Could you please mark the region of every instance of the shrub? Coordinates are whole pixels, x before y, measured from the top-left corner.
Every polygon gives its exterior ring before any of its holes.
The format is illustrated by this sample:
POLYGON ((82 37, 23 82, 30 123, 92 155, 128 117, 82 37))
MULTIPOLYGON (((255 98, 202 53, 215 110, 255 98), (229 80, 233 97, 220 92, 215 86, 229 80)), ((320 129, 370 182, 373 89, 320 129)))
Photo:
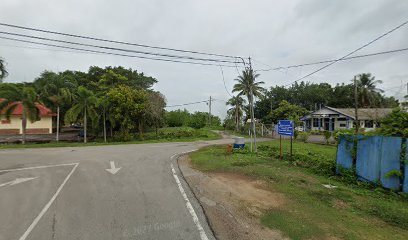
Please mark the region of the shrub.
POLYGON ((198 129, 205 127, 208 122, 208 114, 207 114, 203 112, 196 112, 192 114, 191 114, 188 122, 188 126, 193 128, 198 129))
POLYGON ((300 132, 298 138, 299 140, 303 142, 307 142, 308 138, 309 138, 310 134, 309 132, 300 132))
POLYGON ((332 132, 328 131, 324 131, 324 135, 326 142, 327 145, 329 142, 330 137, 332 136, 332 132))
POLYGON ((299 135, 299 131, 298 130, 294 130, 294 140, 296 140, 297 139, 299 135))

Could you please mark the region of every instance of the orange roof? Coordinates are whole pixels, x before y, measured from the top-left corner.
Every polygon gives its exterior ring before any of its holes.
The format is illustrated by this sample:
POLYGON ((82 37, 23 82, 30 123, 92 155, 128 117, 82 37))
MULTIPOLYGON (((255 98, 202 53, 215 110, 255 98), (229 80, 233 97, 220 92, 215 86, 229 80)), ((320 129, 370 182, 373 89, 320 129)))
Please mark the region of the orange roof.
MULTIPOLYGON (((55 116, 55 115, 50 109, 43 105, 39 103, 35 103, 36 106, 39 111, 39 113, 40 117, 49 116, 55 116)), ((23 106, 21 102, 17 102, 17 106, 11 114, 11 115, 20 116, 22 115, 23 110, 23 106)), ((5 111, 4 110, 0 112, 0 114, 4 114, 5 111)), ((0 102, 4 101, 5 100, 0 98, 0 102)))

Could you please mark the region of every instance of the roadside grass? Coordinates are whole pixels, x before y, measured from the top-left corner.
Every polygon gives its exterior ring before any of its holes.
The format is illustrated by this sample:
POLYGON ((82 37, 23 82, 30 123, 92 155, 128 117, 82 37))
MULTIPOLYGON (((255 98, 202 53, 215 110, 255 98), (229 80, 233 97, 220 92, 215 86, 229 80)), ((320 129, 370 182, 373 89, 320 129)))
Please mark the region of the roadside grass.
POLYGON ((294 239, 408 239, 408 198, 406 194, 393 192, 367 184, 348 181, 334 174, 336 147, 306 143, 293 143, 293 159, 289 161, 289 141, 283 141, 284 161, 279 160, 279 141, 272 141, 259 144, 258 154, 250 153, 247 148, 230 155, 225 155, 225 146, 211 146, 190 154, 193 166, 203 171, 228 172, 240 173, 266 181, 272 191, 283 193, 286 197, 286 202, 283 207, 270 209, 261 216, 260 222, 265 226, 282 231, 284 235, 294 239), (321 184, 329 184, 337 187, 332 189, 325 188, 321 184))
POLYGON ((44 148, 67 147, 78 147, 97 146, 112 145, 135 144, 157 143, 174 142, 191 142, 201 140, 211 140, 220 139, 221 137, 218 133, 213 132, 209 129, 195 129, 187 127, 181 127, 179 128, 161 128, 160 131, 163 135, 156 137, 156 132, 149 132, 145 133, 143 140, 139 139, 125 142, 115 141, 110 141, 105 143, 102 139, 98 138, 91 142, 86 143, 80 142, 61 142, 41 143, 35 144, 29 143, 24 145, 22 144, 0 144, 0 149, 9 149, 32 148, 44 148))

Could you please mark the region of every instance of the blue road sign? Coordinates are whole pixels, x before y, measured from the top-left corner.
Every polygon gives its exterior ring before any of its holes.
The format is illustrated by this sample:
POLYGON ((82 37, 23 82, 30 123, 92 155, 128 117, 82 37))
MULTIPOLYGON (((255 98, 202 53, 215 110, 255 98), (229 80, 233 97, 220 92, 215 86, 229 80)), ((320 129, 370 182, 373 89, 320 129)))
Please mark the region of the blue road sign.
POLYGON ((294 136, 294 126, 293 121, 289 120, 279 120, 278 123, 278 133, 279 135, 288 136, 294 136))

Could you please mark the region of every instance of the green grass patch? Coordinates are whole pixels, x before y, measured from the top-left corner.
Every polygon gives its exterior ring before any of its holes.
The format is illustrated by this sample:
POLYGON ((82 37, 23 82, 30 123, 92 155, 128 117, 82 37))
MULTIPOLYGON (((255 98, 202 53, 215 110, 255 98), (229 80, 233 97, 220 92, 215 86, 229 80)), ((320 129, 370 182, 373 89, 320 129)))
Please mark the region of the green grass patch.
POLYGON ((326 239, 330 238, 339 239, 408 239, 408 197, 402 193, 397 193, 367 185, 346 181, 342 177, 334 176, 336 147, 316 144, 294 142, 293 147, 293 156, 291 160, 289 153, 290 141, 283 141, 283 161, 279 160, 279 140, 270 142, 260 143, 257 154, 251 153, 246 149, 235 152, 231 155, 225 155, 225 146, 214 146, 202 149, 191 154, 192 163, 197 168, 204 171, 220 171, 241 173, 266 181, 274 191, 285 194, 287 203, 279 209, 271 209, 263 214, 260 220, 262 224, 268 227, 282 231, 284 235, 294 239, 326 239), (338 187, 330 190, 321 184, 330 184, 338 187))
POLYGON ((20 144, 6 144, 0 145, 0 149, 9 149, 32 148, 44 148, 67 147, 75 147, 98 146, 111 145, 134 144, 159 143, 168 142, 189 142, 201 140, 213 140, 222 138, 220 135, 208 129, 195 129, 187 127, 182 127, 180 128, 163 128, 159 130, 159 134, 156 138, 156 132, 151 132, 145 133, 143 140, 134 140, 125 142, 115 141, 110 141, 106 143, 101 139, 99 138, 91 142, 86 143, 80 142, 59 142, 43 143, 35 144, 29 143, 24 145, 20 144))

